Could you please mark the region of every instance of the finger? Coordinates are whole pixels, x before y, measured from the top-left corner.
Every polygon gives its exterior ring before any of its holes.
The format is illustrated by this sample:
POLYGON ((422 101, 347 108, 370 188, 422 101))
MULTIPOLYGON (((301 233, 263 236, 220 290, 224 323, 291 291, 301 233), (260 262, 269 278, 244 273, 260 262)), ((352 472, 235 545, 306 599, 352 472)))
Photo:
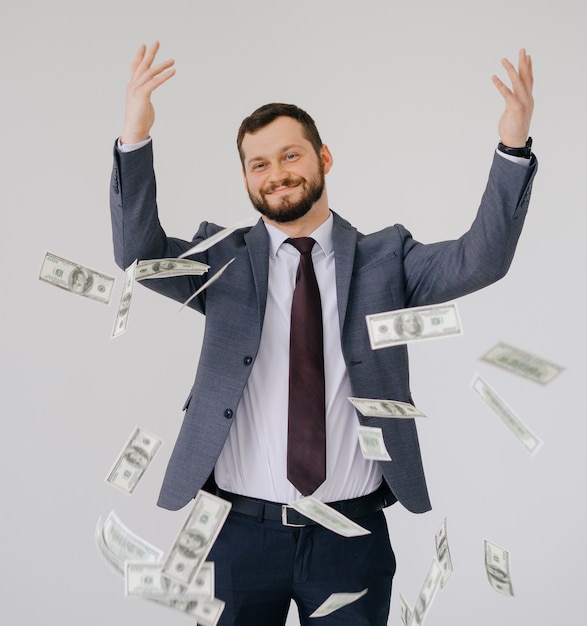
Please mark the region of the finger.
MULTIPOLYGON (((169 59, 146 71, 136 79, 135 84, 136 87, 141 87, 146 85, 150 86, 152 82, 156 77, 164 72, 173 66, 175 62, 173 59, 169 59)), ((175 70, 172 71, 175 73, 175 70)))
POLYGON ((533 84, 532 61, 530 55, 526 54, 526 52, 523 48, 520 52, 525 54, 520 54, 519 69, 520 76, 529 92, 531 91, 533 84))
POLYGON ((161 44, 156 40, 147 50, 145 46, 145 51, 140 62, 137 66, 136 70, 135 77, 143 73, 148 69, 149 69, 153 62, 158 50, 161 44))
POLYGON ((137 68, 143 60, 146 50, 145 44, 142 44, 136 54, 132 62, 131 67, 131 78, 135 73, 137 68))
POLYGON ((158 87, 175 75, 176 70, 173 68, 169 70, 161 73, 151 79, 148 84, 149 91, 154 91, 158 87))
POLYGON ((513 96, 513 92, 505 85, 501 79, 495 75, 491 76, 492 81, 502 96, 507 100, 513 96))
POLYGON ((529 54, 528 57, 528 72, 531 83, 533 86, 533 71, 532 58, 529 54))
POLYGON ((152 63, 160 47, 160 42, 158 41, 154 41, 147 51, 146 55, 145 56, 145 62, 150 66, 152 63))
POLYGON ((513 65, 508 59, 504 58, 501 63, 506 70, 512 85, 512 90, 514 94, 527 100, 528 94, 528 89, 526 85, 513 65))

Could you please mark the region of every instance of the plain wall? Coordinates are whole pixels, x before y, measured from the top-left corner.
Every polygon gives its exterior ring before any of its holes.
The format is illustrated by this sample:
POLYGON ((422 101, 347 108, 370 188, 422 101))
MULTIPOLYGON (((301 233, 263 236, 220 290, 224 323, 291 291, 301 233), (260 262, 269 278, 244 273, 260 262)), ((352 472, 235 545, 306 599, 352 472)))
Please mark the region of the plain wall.
POLYGON ((398 592, 413 605, 434 554, 434 533, 446 516, 454 573, 436 599, 426 623, 465 626, 580 623, 584 610, 586 424, 584 408, 586 337, 583 309, 585 298, 585 132, 587 44, 585 4, 576 0, 497 0, 481 4, 464 0, 415 2, 324 0, 116 1, 4 2, 0 15, 2 153, 1 166, 4 263, 1 348, 2 368, 0 467, 2 482, 0 616, 13 626, 50 621, 61 624, 187 624, 187 617, 154 604, 124 598, 123 581, 110 572, 94 546, 94 526, 113 509, 135 533, 167 551, 188 510, 172 513, 155 507, 160 482, 182 420, 181 407, 194 379, 204 321, 196 314, 137 285, 127 334, 109 339, 124 274, 113 262, 108 201, 112 146, 122 129, 125 91, 130 64, 141 42, 162 41, 160 58, 176 58, 177 75, 154 96, 157 119, 153 131, 161 219, 169 234, 190 239, 202 219, 229 225, 254 214, 243 188, 234 135, 242 118, 267 101, 295 102, 311 113, 335 158, 327 181, 331 206, 364 233, 400 222, 423 242, 457 238, 469 227, 477 208, 498 139, 497 123, 504 105, 489 76, 507 77, 499 62, 525 46, 534 58, 536 107, 531 131, 540 165, 527 220, 510 273, 501 282, 458 301, 464 336, 419 344, 410 348, 413 398, 429 418, 418 423, 433 510, 418 517, 395 505, 386 512, 398 564, 389 623, 400 624, 398 592), (118 278, 113 298, 108 307, 52 287, 37 279, 45 249, 118 278), (163 437, 165 444, 131 497, 103 482, 108 470, 135 424, 163 437), (567 370, 545 387, 480 362, 478 357, 501 340, 564 366, 567 370), (468 386, 478 371, 544 441, 544 448, 533 458, 468 386), (511 550, 514 599, 492 591, 482 564, 485 537, 511 550))

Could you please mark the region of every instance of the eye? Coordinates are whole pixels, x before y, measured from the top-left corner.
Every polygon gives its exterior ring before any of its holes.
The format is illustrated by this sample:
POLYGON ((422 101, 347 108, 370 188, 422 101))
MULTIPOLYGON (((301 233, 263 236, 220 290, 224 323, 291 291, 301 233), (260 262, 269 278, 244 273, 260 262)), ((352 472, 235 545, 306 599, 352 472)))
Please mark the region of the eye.
POLYGON ((288 161, 292 161, 296 159, 298 156, 298 154, 294 153, 289 153, 285 155, 284 160, 288 161))
POLYGON ((265 163, 259 162, 260 163, 256 163, 252 166, 252 170, 254 171, 258 171, 262 170, 265 166, 265 163))

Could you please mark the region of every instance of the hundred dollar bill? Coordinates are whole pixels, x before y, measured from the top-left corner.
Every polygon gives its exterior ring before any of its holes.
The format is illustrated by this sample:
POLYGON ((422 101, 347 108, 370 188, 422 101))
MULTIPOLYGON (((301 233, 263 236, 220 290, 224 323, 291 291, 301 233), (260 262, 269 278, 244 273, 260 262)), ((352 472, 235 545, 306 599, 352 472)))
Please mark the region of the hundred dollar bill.
POLYGON ((383 436, 382 429, 377 427, 358 426, 358 434, 360 446, 364 458, 372 460, 388 461, 392 460, 386 448, 383 436))
POLYGON ((309 617, 323 617, 332 613, 335 611, 356 601, 369 592, 367 588, 359 592, 351 593, 334 593, 329 596, 326 601, 319 606, 309 617))
POLYGON ((126 561, 125 566, 125 595, 140 597, 148 599, 171 599, 188 601, 214 597, 214 562, 204 562, 199 571, 191 583, 187 585, 173 581, 162 574, 160 563, 150 563, 126 561))
POLYGON ((289 506, 308 518, 330 530, 340 535, 347 537, 352 537, 370 534, 370 531, 361 526, 326 504, 321 502, 310 496, 308 496, 290 504, 289 506))
POLYGON ((203 240, 182 254, 177 258, 181 259, 193 254, 203 252, 224 239, 240 228, 242 228, 254 224, 259 218, 255 217, 253 218, 249 218, 224 229, 215 234, 203 240))
POLYGON ((399 595, 400 611, 400 615, 403 625, 407 626, 411 623, 413 611, 404 597, 400 591, 399 595))
POLYGON ((104 523, 99 518, 96 530, 95 537, 98 550, 113 569, 120 575, 124 577, 125 565, 126 560, 153 563, 159 563, 163 556, 163 552, 131 531, 121 522, 113 510, 112 510, 104 523))
POLYGON ((449 549, 447 534, 447 519, 445 518, 442 523, 435 536, 436 552, 438 561, 442 569, 442 575, 440 583, 442 589, 450 576, 453 570, 452 562, 449 549))
POLYGON ((192 300, 203 291, 220 278, 229 265, 234 261, 236 257, 229 261, 221 268, 193 294, 181 305, 180 312, 192 300))
POLYGON ((423 623, 438 590, 442 576, 442 568, 435 558, 430 567, 423 585, 414 606, 412 614, 411 626, 419 626, 423 623))
POLYGON ((348 397, 348 399, 359 411, 364 417, 401 418, 425 417, 427 416, 415 408, 412 404, 393 400, 386 400, 348 397))
POLYGON ((95 531, 95 542, 98 550, 103 557, 113 570, 120 575, 124 575, 123 564, 111 553, 106 544, 103 533, 103 523, 101 517, 98 520, 95 531))
POLYGON ((528 451, 532 455, 536 454, 543 444, 543 443, 520 419, 506 403, 477 373, 473 379, 471 385, 473 389, 487 405, 490 408, 498 415, 503 422, 516 436, 528 451))
POLYGON ((131 306, 137 263, 136 259, 125 271, 125 277, 119 305, 112 333, 111 337, 114 338, 124 333, 127 329, 130 307, 131 306))
POLYGON ((366 316, 369 337, 372 350, 418 341, 458 335, 463 334, 458 314, 456 303, 430 306, 409 308, 380 313, 366 316))
POLYGON ((106 477, 106 481, 131 495, 163 442, 156 436, 136 426, 129 439, 106 477))
POLYGON ((490 363, 508 371, 518 374, 528 379, 543 385, 550 383, 554 378, 564 370, 564 368, 555 364, 502 342, 499 343, 482 356, 481 360, 490 363))
POLYGON ((170 258, 143 260, 138 262, 135 280, 139 281, 154 278, 165 278, 186 275, 201 275, 207 272, 209 268, 208 265, 193 260, 170 258))
POLYGON ((225 602, 216 598, 212 598, 200 597, 200 598, 189 600, 183 600, 172 598, 146 598, 184 613, 195 619, 197 626, 216 626, 225 608, 225 602))
POLYGON ((113 277, 107 275, 88 268, 46 251, 40 271, 39 279, 68 291, 105 304, 109 303, 115 281, 113 277))
POLYGON ((512 585, 510 571, 510 559, 509 552, 503 548, 484 539, 485 553, 485 567, 490 584, 494 590, 505 595, 514 596, 513 586, 512 585))
POLYGON ((232 505, 227 501, 201 490, 196 495, 194 504, 175 541, 162 567, 162 574, 180 583, 189 584, 193 581, 204 562, 226 519, 232 505))

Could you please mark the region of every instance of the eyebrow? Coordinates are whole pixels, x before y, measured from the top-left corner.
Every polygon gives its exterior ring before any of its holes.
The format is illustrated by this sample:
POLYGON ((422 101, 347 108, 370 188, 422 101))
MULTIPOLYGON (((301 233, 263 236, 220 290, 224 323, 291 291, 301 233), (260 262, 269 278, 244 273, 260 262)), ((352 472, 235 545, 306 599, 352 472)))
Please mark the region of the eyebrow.
MULTIPOLYGON (((290 150, 296 148, 294 149, 304 150, 304 147, 300 144, 290 144, 281 148, 276 152, 282 154, 290 150)), ((248 167, 252 163, 259 161, 265 160, 265 157, 261 156, 256 156, 256 157, 249 158, 246 163, 248 167)))

